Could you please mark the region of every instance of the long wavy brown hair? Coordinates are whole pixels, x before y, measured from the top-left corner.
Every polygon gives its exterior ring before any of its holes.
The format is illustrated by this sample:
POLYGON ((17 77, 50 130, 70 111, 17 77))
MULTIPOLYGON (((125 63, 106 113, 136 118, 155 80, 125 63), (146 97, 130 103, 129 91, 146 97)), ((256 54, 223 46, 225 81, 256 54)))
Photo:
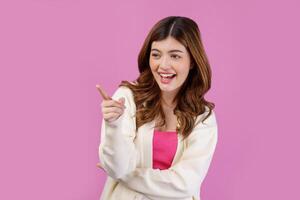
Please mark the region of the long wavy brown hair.
POLYGON ((199 29, 197 24, 190 18, 178 16, 169 16, 157 22, 150 31, 147 36, 139 53, 138 60, 138 66, 140 74, 138 78, 133 83, 123 80, 119 86, 125 86, 131 89, 133 93, 136 106, 136 127, 137 129, 144 124, 150 122, 155 119, 159 119, 158 127, 165 125, 165 115, 162 108, 161 97, 161 92, 159 87, 155 80, 150 68, 149 61, 152 41, 160 41, 165 39, 170 36, 174 38, 185 46, 191 56, 191 64, 192 68, 189 72, 188 76, 175 97, 173 104, 177 99, 177 104, 174 110, 174 113, 177 117, 178 123, 177 132, 183 135, 183 139, 186 139, 187 137, 192 131, 195 125, 197 116, 206 112, 206 106, 209 112, 202 120, 203 123, 211 113, 215 106, 214 103, 206 101, 204 96, 211 87, 211 68, 202 43, 199 29))

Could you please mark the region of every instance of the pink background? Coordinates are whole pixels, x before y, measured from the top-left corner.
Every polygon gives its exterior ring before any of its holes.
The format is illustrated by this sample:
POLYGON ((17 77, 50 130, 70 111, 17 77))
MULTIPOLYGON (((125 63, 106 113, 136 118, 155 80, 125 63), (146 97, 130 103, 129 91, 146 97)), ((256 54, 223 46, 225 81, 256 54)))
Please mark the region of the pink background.
POLYGON ((245 1, 231 0, 189 1, 159 0, 146 1, 46 0, 0 0, 0 134, 0 156, 1 160, 0 173, 0 199, 87 200, 99 199, 105 179, 105 173, 97 168, 101 118, 100 107, 101 99, 94 85, 100 82, 111 95, 121 80, 133 80, 138 76, 137 63, 137 55, 149 30, 159 19, 171 15, 180 15, 190 17, 199 24, 203 40, 213 71, 213 84, 207 98, 216 103, 216 111, 219 128, 219 141, 211 167, 202 188, 202 200, 264 200, 299 199, 299 127, 299 63, 299 18, 300 18, 298 1, 251 0, 245 1))

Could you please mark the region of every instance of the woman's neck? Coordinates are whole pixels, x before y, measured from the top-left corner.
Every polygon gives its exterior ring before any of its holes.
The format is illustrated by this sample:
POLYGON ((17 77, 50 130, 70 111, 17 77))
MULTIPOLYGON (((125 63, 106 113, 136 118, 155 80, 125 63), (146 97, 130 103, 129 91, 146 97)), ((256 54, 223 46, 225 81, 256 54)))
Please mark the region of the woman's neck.
POLYGON ((176 94, 172 93, 162 92, 162 105, 163 107, 172 108, 174 109, 176 106, 177 102, 173 102, 174 98, 175 98, 176 94))

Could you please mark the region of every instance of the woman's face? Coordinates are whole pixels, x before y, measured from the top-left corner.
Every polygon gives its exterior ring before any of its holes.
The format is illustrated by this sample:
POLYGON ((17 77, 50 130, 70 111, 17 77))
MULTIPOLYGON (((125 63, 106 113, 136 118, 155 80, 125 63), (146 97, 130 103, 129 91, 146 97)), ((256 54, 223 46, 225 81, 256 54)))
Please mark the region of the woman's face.
POLYGON ((176 94, 180 88, 183 84, 187 77, 190 69, 190 57, 189 53, 185 47, 178 41, 172 37, 168 36, 170 37, 160 41, 156 41, 152 42, 149 63, 152 73, 162 92, 172 94, 176 94))

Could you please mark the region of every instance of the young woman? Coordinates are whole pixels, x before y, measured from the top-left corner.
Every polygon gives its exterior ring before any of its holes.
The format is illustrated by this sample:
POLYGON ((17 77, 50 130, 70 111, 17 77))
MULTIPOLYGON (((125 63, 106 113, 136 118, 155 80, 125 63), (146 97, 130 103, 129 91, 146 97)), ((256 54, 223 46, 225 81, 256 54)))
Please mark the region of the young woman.
POLYGON ((99 146, 99 152, 100 162, 98 166, 104 169, 108 175, 100 200, 132 200, 136 199, 169 200, 200 200, 200 187, 206 175, 214 153, 217 141, 217 124, 214 110, 215 104, 205 100, 204 96, 211 87, 211 70, 201 39, 197 24, 187 17, 171 16, 163 19, 156 23, 147 36, 138 57, 139 76, 134 82, 122 81, 119 87, 111 98, 106 93, 98 84, 97 87, 104 99, 101 105, 103 116, 101 131, 101 142, 99 146))

